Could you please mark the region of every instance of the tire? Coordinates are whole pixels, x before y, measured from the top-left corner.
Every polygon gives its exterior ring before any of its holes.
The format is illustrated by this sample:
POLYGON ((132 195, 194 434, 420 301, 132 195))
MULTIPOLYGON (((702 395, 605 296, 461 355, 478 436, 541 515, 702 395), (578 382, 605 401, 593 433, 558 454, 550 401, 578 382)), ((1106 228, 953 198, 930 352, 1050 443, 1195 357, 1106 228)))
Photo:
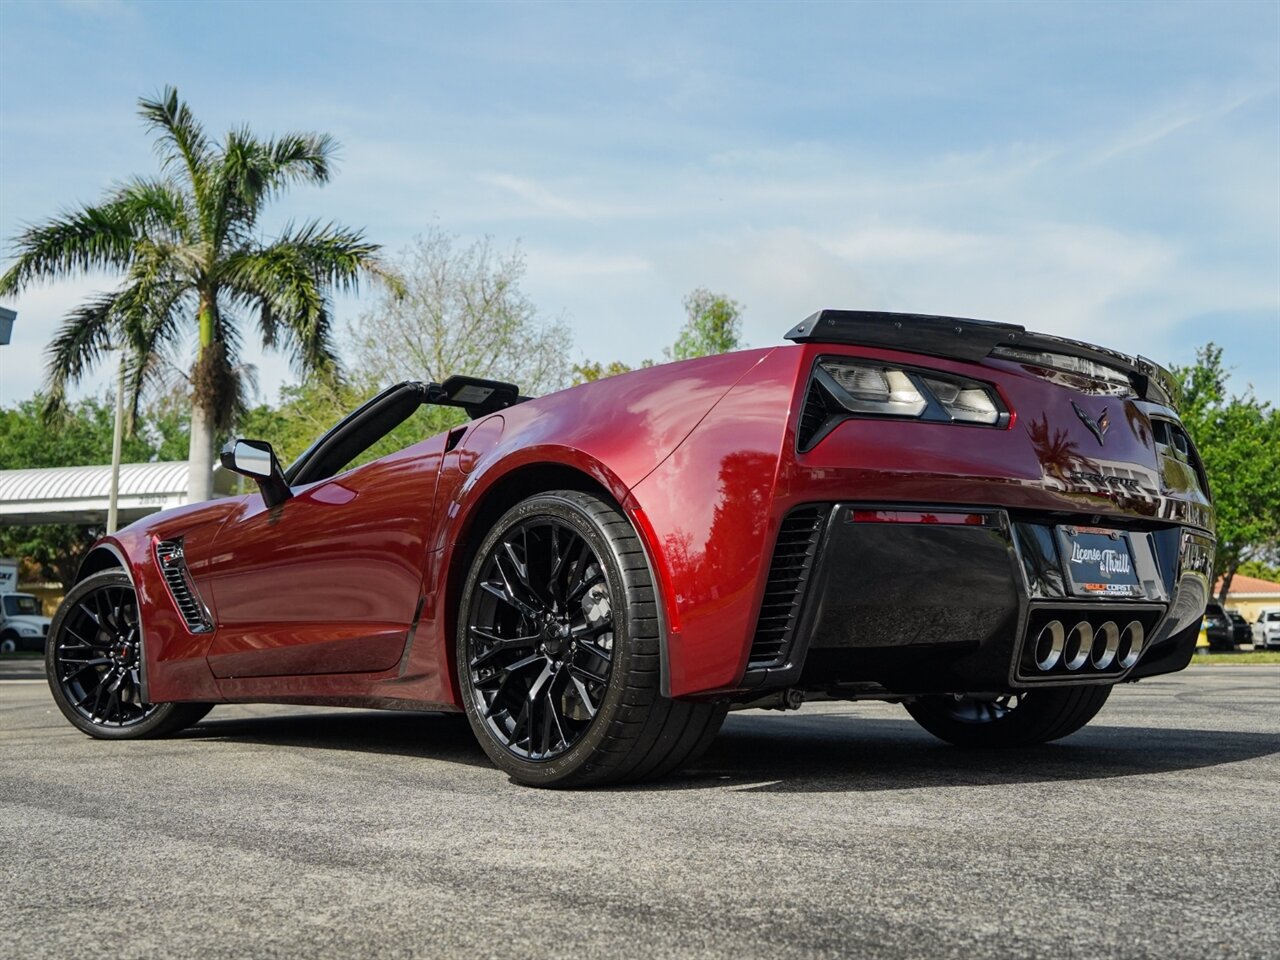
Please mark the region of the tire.
POLYGON ((615 506, 596 496, 576 491, 557 491, 531 497, 514 506, 491 528, 473 557, 461 597, 455 647, 456 668, 468 720, 483 749, 498 767, 522 784, 541 787, 576 787, 659 778, 697 756, 719 732, 728 704, 679 701, 662 696, 660 689, 660 629, 656 592, 643 549, 630 524, 615 506))
POLYGON ((0 653, 9 654, 17 651, 17 638, 11 634, 5 634, 0 639, 0 653))
POLYGON ((1080 730, 1098 713, 1107 700, 1112 689, 1110 685, 1085 685, 1031 690, 994 701, 981 701, 974 698, 924 697, 906 705, 908 712, 925 729, 938 738, 958 746, 972 748, 993 748, 1026 746, 1058 740, 1080 730))
POLYGON ((141 635, 137 620, 137 600, 131 579, 123 570, 113 569, 94 574, 77 584, 67 595, 50 625, 45 653, 46 676, 56 705, 73 725, 93 738, 118 740, 164 737, 199 722, 213 706, 207 703, 145 703, 140 699, 141 635))

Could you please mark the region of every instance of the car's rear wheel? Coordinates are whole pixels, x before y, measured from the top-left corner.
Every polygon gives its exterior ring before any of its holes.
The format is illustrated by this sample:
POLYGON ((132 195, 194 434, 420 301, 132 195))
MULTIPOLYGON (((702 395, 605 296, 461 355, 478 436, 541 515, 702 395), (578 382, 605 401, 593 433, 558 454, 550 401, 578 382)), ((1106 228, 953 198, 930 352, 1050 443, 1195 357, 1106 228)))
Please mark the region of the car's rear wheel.
POLYGON ((653 778, 667 774, 699 753, 717 734, 727 709, 724 704, 685 702, 663 697, 660 690, 660 628, 655 587, 641 546, 630 524, 617 508, 598 497, 575 491, 559 491, 531 497, 511 509, 493 526, 475 554, 461 598, 456 648, 457 668, 468 718, 483 748, 498 766, 522 783, 538 786, 576 786, 653 778))
POLYGON ((128 575, 119 569, 103 571, 86 578, 69 592, 50 625, 45 657, 46 673, 53 698, 67 719, 83 732, 100 739, 129 739, 165 736, 198 722, 212 707, 206 703, 148 703, 142 699, 142 641, 136 593, 128 575))
POLYGON ((1084 685, 1072 687, 1044 688, 1031 690, 996 698, 961 696, 933 696, 916 699, 906 705, 908 712, 926 730, 941 739, 959 746, 976 748, 1024 746, 1048 742, 1066 737, 1086 725, 1104 705, 1111 691, 1110 685, 1084 685))

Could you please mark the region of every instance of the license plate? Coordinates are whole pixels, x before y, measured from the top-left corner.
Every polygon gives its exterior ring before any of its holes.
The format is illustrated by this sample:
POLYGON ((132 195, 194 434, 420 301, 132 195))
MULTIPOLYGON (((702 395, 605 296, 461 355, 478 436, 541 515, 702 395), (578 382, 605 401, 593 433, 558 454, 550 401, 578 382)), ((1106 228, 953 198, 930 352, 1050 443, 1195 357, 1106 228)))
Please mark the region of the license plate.
POLYGON ((1094 597, 1143 597, 1144 593, 1136 572, 1128 536, 1124 531, 1067 526, 1057 528, 1068 579, 1073 594, 1094 597))

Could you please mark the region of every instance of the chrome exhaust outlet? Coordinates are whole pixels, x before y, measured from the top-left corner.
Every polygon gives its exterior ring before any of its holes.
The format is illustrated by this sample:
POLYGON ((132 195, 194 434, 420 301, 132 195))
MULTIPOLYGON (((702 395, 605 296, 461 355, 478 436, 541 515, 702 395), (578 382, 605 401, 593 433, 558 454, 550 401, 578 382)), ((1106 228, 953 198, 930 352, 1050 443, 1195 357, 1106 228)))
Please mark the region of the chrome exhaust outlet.
POLYGON ((1120 643, 1120 629, 1114 621, 1108 621, 1096 629, 1091 657, 1092 666, 1096 669, 1104 670, 1111 666, 1116 657, 1120 643))
POLYGON ((1072 629, 1066 640, 1064 648, 1065 666, 1068 671, 1078 671, 1089 659, 1094 637, 1093 627, 1086 621, 1080 621, 1072 629))
POLYGON ((1118 648, 1119 658, 1118 663, 1121 668, 1128 669, 1135 665, 1142 654, 1145 644, 1145 632, 1142 624, 1137 621, 1132 621, 1122 631, 1118 648))
POLYGON ((1036 666, 1042 671, 1049 671, 1057 664, 1062 654, 1065 638, 1065 628, 1059 620, 1051 620, 1041 628, 1035 642, 1034 653, 1036 666))

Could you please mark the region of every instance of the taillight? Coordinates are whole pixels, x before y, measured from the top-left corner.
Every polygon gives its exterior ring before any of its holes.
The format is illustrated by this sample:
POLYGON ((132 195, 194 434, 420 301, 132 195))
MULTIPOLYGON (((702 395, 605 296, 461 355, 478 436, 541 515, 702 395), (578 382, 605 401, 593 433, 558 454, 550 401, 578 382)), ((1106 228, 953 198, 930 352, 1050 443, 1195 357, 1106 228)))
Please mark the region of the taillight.
POLYGON ((993 387, 975 380, 954 375, 867 360, 838 357, 821 357, 815 366, 798 431, 798 441, 801 451, 811 448, 841 420, 856 417, 904 419, 995 427, 1007 425, 1010 416, 993 387))
POLYGON ((1123 370, 1084 357, 1005 345, 999 345, 991 351, 990 357, 1014 361, 1038 368, 1075 374, 1106 383, 1119 392, 1131 395, 1134 386, 1123 370))

